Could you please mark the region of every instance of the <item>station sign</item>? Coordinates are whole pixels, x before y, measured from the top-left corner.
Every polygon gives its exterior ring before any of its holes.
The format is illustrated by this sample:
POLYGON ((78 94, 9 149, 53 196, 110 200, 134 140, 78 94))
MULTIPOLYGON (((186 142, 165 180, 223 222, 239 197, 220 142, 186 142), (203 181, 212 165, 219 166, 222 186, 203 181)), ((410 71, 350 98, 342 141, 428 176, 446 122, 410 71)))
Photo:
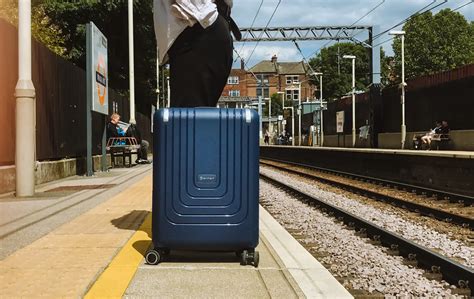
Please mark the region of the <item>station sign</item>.
POLYGON ((344 131, 344 111, 339 111, 337 112, 336 113, 336 119, 337 133, 343 133, 344 131))
POLYGON ((107 40, 103 33, 98 29, 94 23, 90 22, 90 28, 88 37, 89 41, 90 49, 87 50, 89 55, 88 60, 89 67, 88 70, 90 73, 88 78, 92 87, 90 91, 92 93, 91 98, 92 101, 91 110, 103 114, 108 115, 108 67, 107 44, 107 40))

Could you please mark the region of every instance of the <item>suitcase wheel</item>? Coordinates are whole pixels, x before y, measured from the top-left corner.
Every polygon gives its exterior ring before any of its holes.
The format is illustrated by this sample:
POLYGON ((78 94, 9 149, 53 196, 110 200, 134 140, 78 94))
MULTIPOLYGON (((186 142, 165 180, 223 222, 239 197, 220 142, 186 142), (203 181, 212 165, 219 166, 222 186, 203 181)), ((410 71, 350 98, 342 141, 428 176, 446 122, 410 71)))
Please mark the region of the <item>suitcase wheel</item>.
POLYGON ((243 250, 241 254, 241 265, 247 265, 252 264, 255 266, 253 267, 258 267, 259 261, 259 253, 258 251, 250 250, 252 251, 247 250, 243 250))
POLYGON ((160 262, 161 258, 161 256, 159 252, 157 250, 151 249, 146 254, 145 259, 147 264, 152 265, 156 265, 160 262))

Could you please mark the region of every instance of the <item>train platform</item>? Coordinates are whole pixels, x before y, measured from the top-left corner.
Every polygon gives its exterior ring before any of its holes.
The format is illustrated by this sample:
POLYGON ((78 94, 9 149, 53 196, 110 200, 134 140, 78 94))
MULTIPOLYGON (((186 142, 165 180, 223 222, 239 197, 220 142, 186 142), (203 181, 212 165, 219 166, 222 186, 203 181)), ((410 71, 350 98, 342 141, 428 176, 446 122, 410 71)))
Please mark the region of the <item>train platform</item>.
POLYGON ((446 192, 463 195, 474 196, 474 151, 434 151, 356 148, 340 148, 297 146, 260 146, 260 158, 284 162, 289 162, 316 168, 321 170, 336 171, 342 175, 351 174, 362 176, 369 180, 373 178, 384 180, 388 183, 401 183, 407 185, 406 187, 417 186, 435 190, 441 189, 446 192))
POLYGON ((268 147, 287 148, 300 148, 310 150, 317 152, 338 152, 342 153, 344 152, 365 153, 374 154, 393 155, 410 156, 433 157, 453 158, 470 159, 474 159, 474 151, 462 151, 440 150, 413 150, 391 149, 367 148, 352 148, 338 147, 300 146, 279 146, 271 145, 269 146, 260 146, 264 148, 268 147))
POLYGON ((5 298, 18 297, 38 297, 135 298, 150 297, 183 298, 270 298, 274 297, 285 298, 348 298, 352 297, 333 276, 262 208, 260 208, 260 264, 258 268, 251 266, 241 266, 234 253, 174 252, 162 263, 156 266, 145 265, 144 254, 151 244, 151 203, 152 177, 150 165, 141 165, 132 168, 114 169, 107 173, 99 173, 94 177, 73 177, 37 187, 37 194, 31 198, 17 199, 11 194, 0 195, 0 296, 5 298))

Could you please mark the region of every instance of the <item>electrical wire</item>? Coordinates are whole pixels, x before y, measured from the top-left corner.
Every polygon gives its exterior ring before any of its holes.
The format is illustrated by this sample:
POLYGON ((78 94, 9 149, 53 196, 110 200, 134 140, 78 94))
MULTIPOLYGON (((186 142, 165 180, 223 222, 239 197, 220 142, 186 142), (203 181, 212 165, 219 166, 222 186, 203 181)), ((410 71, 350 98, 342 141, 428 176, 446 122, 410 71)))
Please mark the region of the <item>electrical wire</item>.
POLYGON ((278 3, 275 8, 263 31, 260 34, 258 38, 259 39, 256 44, 251 53, 247 59, 249 62, 258 45, 260 41, 260 39, 265 31, 268 27, 274 16, 278 8, 281 3, 282 0, 278 0, 278 3))
POLYGON ((385 0, 382 0, 382 1, 369 11, 360 18, 351 24, 350 26, 353 26, 354 25, 363 19, 379 7, 383 4, 384 4, 385 0))
MULTIPOLYGON (((452 11, 456 11, 464 7, 473 3, 474 3, 474 0, 472 0, 456 8, 452 9, 452 11)), ((396 37, 394 36, 392 37, 391 37, 382 42, 379 43, 373 46, 374 47, 376 47, 391 41, 396 37)))
MULTIPOLYGON (((261 2, 256 13, 254 18, 250 26, 250 30, 252 29, 260 11, 263 4, 264 0, 261 0, 261 2)), ((234 64, 237 61, 239 56, 241 56, 243 49, 245 45, 246 41, 244 41, 239 52, 240 53, 236 59, 234 60, 234 64)), ((248 32, 246 32, 245 36, 244 34, 244 39, 248 36, 248 32)))
MULTIPOLYGON (((369 15, 371 13, 384 4, 386 0, 383 0, 380 2, 366 13, 361 17, 351 24, 350 26, 353 26, 369 15)), ((331 43, 331 40, 325 43, 325 44, 309 55, 310 56, 312 56, 316 54, 322 49, 324 48, 331 43)))
POLYGON ((430 11, 448 2, 448 0, 443 0, 443 2, 434 6, 435 7, 429 8, 429 6, 430 6, 438 1, 439 0, 433 0, 432 2, 417 11, 395 25, 373 36, 372 40, 374 40, 393 29, 405 23, 417 15, 420 14, 430 11))

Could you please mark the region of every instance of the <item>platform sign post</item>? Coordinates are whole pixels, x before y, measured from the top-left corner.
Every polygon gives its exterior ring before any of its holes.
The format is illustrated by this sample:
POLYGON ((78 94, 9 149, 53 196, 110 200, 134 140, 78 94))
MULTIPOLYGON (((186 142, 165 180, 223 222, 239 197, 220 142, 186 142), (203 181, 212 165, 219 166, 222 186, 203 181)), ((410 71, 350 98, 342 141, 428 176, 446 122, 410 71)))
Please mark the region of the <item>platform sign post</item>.
MULTIPOLYGON (((86 63, 87 85, 87 101, 86 110, 87 140, 87 176, 93 176, 92 150, 92 111, 108 116, 108 68, 107 45, 107 40, 101 31, 91 21, 86 27, 87 65, 86 63)), ((105 120, 102 141, 102 170, 106 170, 106 147, 105 120)))
MULTIPOLYGON (((344 111, 337 111, 336 114, 336 132, 338 136, 338 147, 339 145, 339 136, 344 133, 344 120, 345 116, 344 111)), ((345 137, 343 134, 344 138, 344 146, 345 144, 345 137)))

